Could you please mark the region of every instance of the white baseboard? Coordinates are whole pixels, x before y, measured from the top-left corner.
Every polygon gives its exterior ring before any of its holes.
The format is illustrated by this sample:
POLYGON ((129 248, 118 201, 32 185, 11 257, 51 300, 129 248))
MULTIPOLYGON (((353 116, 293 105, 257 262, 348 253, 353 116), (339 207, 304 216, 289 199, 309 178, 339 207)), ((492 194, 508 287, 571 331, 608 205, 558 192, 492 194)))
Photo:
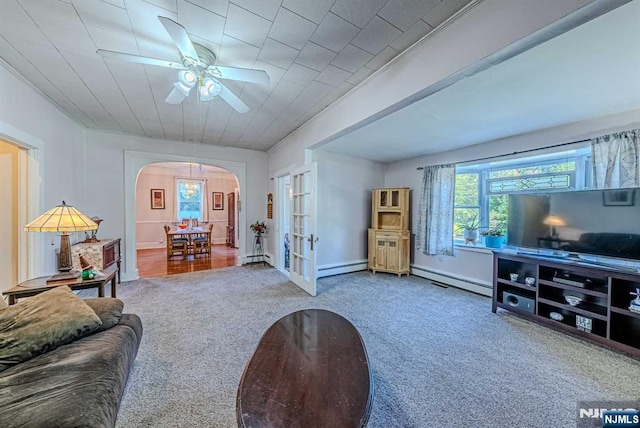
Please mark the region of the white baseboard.
POLYGON ((330 276, 348 273, 360 271, 367 270, 367 260, 358 260, 342 263, 329 264, 318 266, 318 273, 317 278, 327 277, 330 276))
MULTIPOLYGON (((251 257, 251 254, 244 254, 238 256, 238 260, 241 261, 239 265, 243 265, 247 264, 256 263, 257 258, 253 257, 251 257)), ((274 266, 273 261, 274 260, 270 253, 265 253, 264 256, 264 260, 268 265, 273 267, 274 266)), ((262 260, 261 260, 257 262, 262 262, 262 260)))
POLYGON ((424 267, 415 265, 411 267, 411 274, 437 282, 441 283, 489 297, 491 297, 493 292, 491 283, 487 283, 474 279, 452 274, 448 272, 440 272, 424 267))

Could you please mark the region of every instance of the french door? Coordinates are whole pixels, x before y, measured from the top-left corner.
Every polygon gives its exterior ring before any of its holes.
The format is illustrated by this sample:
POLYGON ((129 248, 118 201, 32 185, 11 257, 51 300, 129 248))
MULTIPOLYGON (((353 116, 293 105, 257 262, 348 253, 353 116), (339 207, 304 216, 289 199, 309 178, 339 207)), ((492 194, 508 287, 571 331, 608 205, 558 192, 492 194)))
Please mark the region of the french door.
POLYGON ((310 163, 291 172, 290 190, 291 194, 291 218, 289 227, 290 245, 290 280, 312 296, 316 296, 316 262, 315 249, 317 241, 315 234, 316 200, 316 185, 317 163, 310 163))

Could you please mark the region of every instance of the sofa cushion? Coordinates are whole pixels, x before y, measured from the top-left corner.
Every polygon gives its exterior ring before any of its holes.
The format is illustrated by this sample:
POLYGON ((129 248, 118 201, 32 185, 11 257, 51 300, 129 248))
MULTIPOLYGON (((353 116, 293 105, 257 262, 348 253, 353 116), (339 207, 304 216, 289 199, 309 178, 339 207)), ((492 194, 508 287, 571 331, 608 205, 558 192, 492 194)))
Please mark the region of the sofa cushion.
POLYGON ((142 323, 135 314, 123 314, 117 325, 105 331, 89 335, 1 372, 0 377, 0 428, 58 428, 114 427, 120 402, 137 353, 142 333, 142 323))
POLYGON ((122 315, 124 304, 121 300, 114 298, 89 298, 83 300, 96 314, 100 318, 102 325, 92 332, 95 333, 106 330, 116 325, 119 321, 122 315))
POLYGON ((95 312, 66 286, 59 286, 16 304, 0 309, 0 371, 25 361, 70 342, 95 330, 101 326, 102 322, 95 312))

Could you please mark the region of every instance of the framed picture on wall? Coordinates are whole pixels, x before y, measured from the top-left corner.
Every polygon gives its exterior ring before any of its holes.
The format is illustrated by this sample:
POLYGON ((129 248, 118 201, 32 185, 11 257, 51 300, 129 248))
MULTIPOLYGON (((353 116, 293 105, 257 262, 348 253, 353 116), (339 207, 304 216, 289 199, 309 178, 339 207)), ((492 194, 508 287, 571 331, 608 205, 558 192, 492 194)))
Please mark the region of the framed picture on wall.
POLYGON ((165 196, 164 189, 151 189, 151 209, 165 209, 165 196))
POLYGON ((213 192, 212 204, 213 210, 223 210, 224 208, 224 193, 222 192, 213 192))

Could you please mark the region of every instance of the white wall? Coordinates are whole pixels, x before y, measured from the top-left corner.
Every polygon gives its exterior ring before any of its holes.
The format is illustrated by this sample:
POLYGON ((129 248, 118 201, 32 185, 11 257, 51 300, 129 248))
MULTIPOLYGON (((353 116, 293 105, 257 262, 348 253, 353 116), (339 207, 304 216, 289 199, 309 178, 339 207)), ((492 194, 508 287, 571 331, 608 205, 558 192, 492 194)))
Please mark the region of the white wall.
MULTIPOLYGON (((627 113, 573 124, 481 144, 463 149, 410 159, 386 164, 385 179, 385 186, 391 187, 400 186, 408 186, 413 189, 412 196, 411 228, 414 235, 417 225, 417 211, 421 186, 422 174, 416 167, 450 163, 460 163, 483 157, 503 155, 519 151, 539 148, 586 139, 626 129, 631 129, 639 127, 640 110, 627 113)), ((456 279, 481 285, 488 286, 492 283, 492 254, 489 250, 458 247, 455 257, 439 256, 430 256, 414 251, 412 265, 415 273, 450 283, 456 279)), ((566 149, 559 149, 546 150, 539 153, 566 149)))
MULTIPOLYGON (((125 170, 128 153, 133 153, 136 158, 144 157, 146 164, 171 161, 201 163, 205 165, 220 167, 232 171, 230 164, 240 167, 246 173, 244 178, 236 175, 242 187, 244 179, 246 189, 240 188, 242 209, 249 220, 256 218, 264 218, 267 189, 267 156, 265 152, 201 144, 196 144, 93 131, 88 130, 84 158, 86 199, 92 210, 105 220, 101 225, 100 232, 101 236, 124 237, 125 258, 123 278, 129 280, 137 277, 137 267, 135 257, 135 212, 126 213, 126 199, 129 192, 134 201, 131 207, 135 207, 135 185, 140 169, 132 170, 125 170), (125 177, 129 177, 133 174, 133 187, 125 188, 125 177), (131 236, 126 236, 128 228, 132 231, 131 236), (99 158, 99 162, 91 161, 99 158)), ((241 242, 240 258, 252 253, 251 243, 245 239, 241 242)), ((242 237, 249 232, 248 225, 239 224, 238 227, 247 229, 240 231, 242 237)))
POLYGON ((318 238, 317 251, 317 262, 320 276, 343 272, 347 265, 346 271, 366 269, 367 249, 367 230, 370 226, 371 216, 371 188, 383 186, 384 173, 383 164, 317 150, 313 154, 313 159, 318 165, 318 176, 322 178, 317 185, 317 224, 316 233, 318 238))
MULTIPOLYGON (((88 207, 83 197, 84 168, 81 163, 83 139, 82 129, 41 95, 0 65, 0 138, 29 149, 33 159, 31 166, 35 170, 30 173, 34 177, 31 189, 34 194, 28 195, 33 202, 28 209, 29 221, 49 209, 65 200, 68 204, 73 205, 81 211, 85 211, 88 207)), ((59 237, 53 233, 33 233, 27 238, 33 250, 32 257, 35 261, 30 268, 30 276, 41 276, 53 273, 57 270, 55 260, 55 251, 59 245, 59 237)), ((71 237, 72 241, 85 238, 79 235, 71 237)), ((18 234, 27 234, 20 229, 18 234)))
MULTIPOLYGON (((430 35, 421 43, 361 84, 336 103, 330 106, 268 151, 270 176, 283 169, 302 165, 309 159, 306 150, 321 148, 322 143, 372 121, 385 112, 394 111, 427 94, 429 89, 453 74, 472 66, 501 50, 517 52, 521 48, 515 43, 525 38, 544 40, 546 36, 536 32, 592 2, 591 0, 574 0, 558 2, 553 0, 544 0, 533 2, 526 0, 486 0, 475 4, 462 14, 430 35)), ((319 164, 318 180, 319 184, 319 197, 324 198, 319 204, 318 223, 323 235, 338 236, 341 230, 349 235, 356 248, 343 253, 332 254, 326 247, 318 247, 318 264, 337 265, 353 262, 358 257, 365 257, 360 244, 365 239, 350 229, 356 226, 352 221, 345 225, 342 218, 336 218, 335 210, 328 212, 320 210, 328 198, 326 189, 332 189, 337 185, 347 187, 351 185, 349 167, 333 168, 338 164, 323 166, 319 164)), ((356 193, 379 185, 375 175, 356 183, 356 193)), ((396 184, 416 188, 412 181, 396 184)), ((368 225, 361 223, 360 233, 364 234, 368 225)), ((320 158, 325 155, 317 155, 314 151, 313 158, 320 158)), ((276 193, 272 183, 269 191, 276 193)), ((351 208, 348 203, 343 208, 351 208)))
MULTIPOLYGON (((34 149, 33 154, 37 157, 35 181, 40 180, 36 188, 40 194, 32 218, 64 200, 89 215, 98 215, 105 220, 101 225, 99 235, 106 237, 122 237, 126 243, 125 220, 127 216, 135 220, 135 212, 125 213, 124 163, 125 151, 130 150, 146 152, 162 161, 169 155, 179 161, 201 162, 216 167, 231 162, 246 167, 246 186, 242 208, 249 218, 264 217, 264 204, 267 192, 267 155, 263 152, 224 147, 194 144, 85 130, 71 120, 40 94, 5 69, 0 66, 0 137, 14 143, 34 149)), ((55 253, 60 241, 56 234, 41 233, 32 239, 37 249, 39 263, 32 276, 43 276, 56 272, 55 253)), ((136 278, 136 268, 134 264, 124 262, 123 280, 136 278)), ((84 239, 84 235, 72 236, 72 241, 84 239)), ((241 252, 245 254, 250 253, 245 242, 241 252)))

